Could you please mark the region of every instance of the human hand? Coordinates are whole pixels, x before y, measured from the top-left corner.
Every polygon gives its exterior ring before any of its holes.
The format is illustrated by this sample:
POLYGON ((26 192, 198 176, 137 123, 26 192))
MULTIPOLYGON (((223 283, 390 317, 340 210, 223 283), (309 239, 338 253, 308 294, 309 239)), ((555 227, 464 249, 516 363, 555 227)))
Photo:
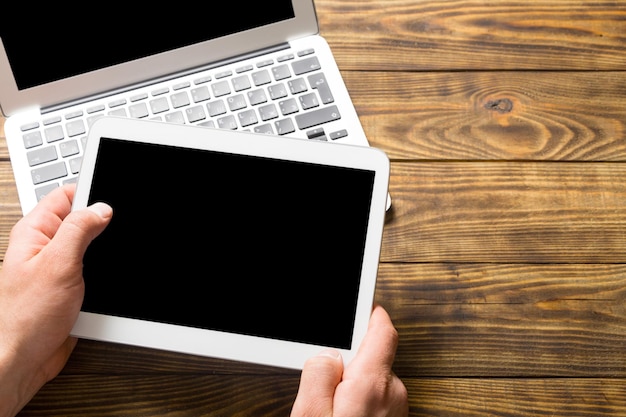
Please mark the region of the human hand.
POLYGON ((71 205, 74 195, 75 185, 68 185, 56 189, 43 198, 33 210, 16 223, 11 232, 0 278, 0 416, 14 416, 26 404, 45 383, 57 376, 65 364, 76 343, 76 338, 68 337, 80 310, 84 295, 84 283, 82 273, 82 260, 89 243, 104 230, 112 216, 112 210, 107 204, 97 203, 86 209, 71 212, 71 205))
POLYGON ((398 342, 398 335, 386 311, 377 304, 373 309, 367 333, 356 356, 344 370, 342 358, 336 350, 327 350, 307 360, 302 371, 299 389, 290 417, 361 417, 365 416, 396 417, 408 417, 408 396, 406 388, 402 382, 391 370, 398 342))

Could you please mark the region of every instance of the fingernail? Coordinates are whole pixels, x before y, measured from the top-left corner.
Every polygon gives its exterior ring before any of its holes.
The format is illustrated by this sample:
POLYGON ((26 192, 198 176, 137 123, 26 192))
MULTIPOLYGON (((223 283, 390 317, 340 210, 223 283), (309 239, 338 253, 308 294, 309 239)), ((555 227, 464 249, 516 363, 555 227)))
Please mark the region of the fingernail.
POLYGON ((324 357, 329 357, 333 359, 340 359, 341 357, 341 355, 339 351, 332 349, 328 349, 320 352, 317 356, 324 357))
POLYGON ((112 208, 108 204, 100 202, 97 202, 87 207, 87 209, 95 213, 101 217, 101 218, 106 219, 110 218, 112 215, 112 208))

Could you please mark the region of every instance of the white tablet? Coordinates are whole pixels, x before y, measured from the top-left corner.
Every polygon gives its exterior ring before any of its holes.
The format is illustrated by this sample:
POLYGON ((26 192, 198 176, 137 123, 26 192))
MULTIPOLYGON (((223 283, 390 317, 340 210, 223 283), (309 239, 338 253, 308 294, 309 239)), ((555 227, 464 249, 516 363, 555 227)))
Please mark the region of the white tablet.
POLYGON ((367 329, 374 297, 389 179, 389 160, 383 152, 374 148, 130 119, 105 117, 95 122, 87 140, 73 206, 76 210, 98 201, 108 202, 115 211, 110 225, 90 245, 84 258, 85 300, 72 334, 80 337, 301 370, 306 359, 329 347, 340 350, 346 363, 353 358, 367 329))

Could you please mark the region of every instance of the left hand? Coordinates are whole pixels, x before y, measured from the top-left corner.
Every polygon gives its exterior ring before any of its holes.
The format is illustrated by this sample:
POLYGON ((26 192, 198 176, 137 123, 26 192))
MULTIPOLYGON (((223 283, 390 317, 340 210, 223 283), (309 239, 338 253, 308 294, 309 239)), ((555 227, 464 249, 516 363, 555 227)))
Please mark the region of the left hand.
POLYGON ((56 376, 64 366, 76 343, 76 338, 68 337, 80 310, 84 295, 84 283, 82 273, 82 260, 88 245, 108 224, 112 216, 112 207, 99 202, 86 209, 70 212, 75 189, 75 185, 67 185, 54 190, 40 201, 37 206, 13 227, 0 276, 0 383, 0 416, 16 414, 44 384, 56 376))

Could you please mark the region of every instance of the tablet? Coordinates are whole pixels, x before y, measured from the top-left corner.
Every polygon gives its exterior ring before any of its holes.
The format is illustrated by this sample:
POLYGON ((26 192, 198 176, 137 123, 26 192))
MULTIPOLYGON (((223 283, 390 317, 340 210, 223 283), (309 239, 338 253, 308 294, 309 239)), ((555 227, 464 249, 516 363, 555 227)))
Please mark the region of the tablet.
POLYGON ((373 304, 388 189, 389 161, 384 152, 375 148, 134 119, 103 117, 92 125, 86 144, 72 209, 80 209, 100 200, 111 205, 114 213, 110 225, 89 246, 84 258, 85 299, 72 334, 78 337, 301 370, 306 359, 329 347, 340 350, 346 364, 353 358, 365 334, 373 304))

